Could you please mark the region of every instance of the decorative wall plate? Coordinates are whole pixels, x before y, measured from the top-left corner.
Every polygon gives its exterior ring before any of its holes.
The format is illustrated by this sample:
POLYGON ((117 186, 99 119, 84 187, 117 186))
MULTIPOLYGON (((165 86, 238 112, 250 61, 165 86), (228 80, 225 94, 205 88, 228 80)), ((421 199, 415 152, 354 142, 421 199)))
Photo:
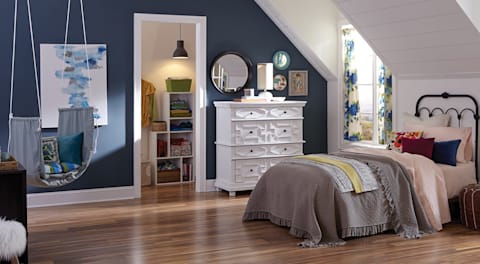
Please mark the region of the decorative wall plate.
POLYGON ((273 83, 273 88, 278 91, 281 91, 285 89, 287 85, 287 81, 286 76, 285 76, 282 74, 277 74, 274 76, 273 83))
POLYGON ((272 60, 275 68, 279 70, 283 70, 287 69, 290 64, 290 58, 289 54, 285 51, 276 51, 273 56, 272 60))

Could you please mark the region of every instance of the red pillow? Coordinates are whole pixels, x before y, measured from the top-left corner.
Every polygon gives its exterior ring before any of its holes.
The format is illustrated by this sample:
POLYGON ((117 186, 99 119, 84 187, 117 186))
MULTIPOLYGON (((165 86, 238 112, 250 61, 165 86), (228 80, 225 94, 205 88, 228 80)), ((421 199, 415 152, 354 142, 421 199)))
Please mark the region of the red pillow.
POLYGON ((434 138, 420 138, 416 139, 404 138, 402 140, 402 152, 407 152, 413 154, 419 154, 424 156, 430 159, 432 159, 433 150, 434 144, 434 138))

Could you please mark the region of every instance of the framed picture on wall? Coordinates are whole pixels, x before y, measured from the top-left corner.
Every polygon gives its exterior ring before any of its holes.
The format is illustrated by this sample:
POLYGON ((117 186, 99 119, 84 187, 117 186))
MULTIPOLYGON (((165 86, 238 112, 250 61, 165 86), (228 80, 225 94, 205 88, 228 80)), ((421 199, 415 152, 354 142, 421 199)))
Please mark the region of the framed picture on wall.
POLYGON ((299 71, 295 70, 293 71, 289 71, 289 84, 288 95, 291 96, 308 96, 308 71, 299 71))

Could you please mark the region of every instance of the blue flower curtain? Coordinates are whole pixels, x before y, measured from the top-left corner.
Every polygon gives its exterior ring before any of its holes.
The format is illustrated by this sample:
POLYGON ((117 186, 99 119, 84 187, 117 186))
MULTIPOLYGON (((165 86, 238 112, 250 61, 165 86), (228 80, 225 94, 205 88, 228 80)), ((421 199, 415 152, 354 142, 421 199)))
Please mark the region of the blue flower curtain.
POLYGON ((382 64, 380 70, 378 81, 377 96, 377 102, 379 102, 378 119, 378 140, 379 144, 387 144, 389 135, 392 130, 392 73, 386 66, 382 64))
MULTIPOLYGON (((344 69, 344 82, 345 86, 344 95, 344 139, 350 141, 358 141, 362 140, 362 131, 359 98, 357 83, 357 70, 355 62, 355 43, 353 35, 355 28, 346 28, 342 30, 344 43, 343 47, 344 69)), ((389 135, 392 129, 392 72, 382 63, 378 72, 377 93, 378 111, 377 115, 378 121, 378 144, 386 144, 389 135)))
POLYGON ((360 114, 359 99, 357 83, 357 71, 355 63, 355 56, 354 52, 355 44, 352 33, 354 29, 350 28, 343 29, 344 43, 343 47, 344 61, 344 82, 345 86, 344 95, 344 140, 357 141, 361 140, 362 130, 360 119, 360 114))

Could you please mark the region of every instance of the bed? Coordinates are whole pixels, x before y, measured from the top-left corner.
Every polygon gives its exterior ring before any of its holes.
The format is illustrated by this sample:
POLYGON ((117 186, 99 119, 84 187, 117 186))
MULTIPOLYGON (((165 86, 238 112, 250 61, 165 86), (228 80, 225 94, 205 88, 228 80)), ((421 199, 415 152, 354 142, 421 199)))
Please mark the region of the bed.
MULTIPOLYGON (((287 159, 269 169, 260 179, 251 194, 243 216, 243 221, 259 220, 268 220, 276 225, 288 227, 290 234, 306 240, 298 244, 305 247, 318 247, 344 245, 344 238, 372 235, 391 230, 404 238, 418 238, 424 234, 442 230, 442 224, 448 223, 458 213, 454 210, 458 194, 464 186, 477 182, 477 143, 474 139, 478 138, 478 105, 472 96, 443 93, 436 95, 423 95, 417 100, 414 119, 427 122, 416 124, 411 121, 409 130, 422 130, 423 137, 411 139, 401 133, 403 152, 392 150, 354 147, 331 154, 313 154, 287 159), (474 106, 458 109, 441 100, 467 99, 474 106), (434 147, 433 157, 414 150, 425 144, 434 147), (437 127, 437 121, 443 118, 446 114, 456 119, 449 122, 440 121, 450 126, 437 127), (424 101, 431 99, 439 100, 436 105, 444 105, 448 108, 424 106, 424 101), (470 117, 474 122, 464 122, 465 117, 470 117), (421 119, 422 112, 426 112, 426 118, 421 119), (436 117, 437 112, 441 118, 436 117)), ((463 108, 465 103, 459 103, 463 108)))

